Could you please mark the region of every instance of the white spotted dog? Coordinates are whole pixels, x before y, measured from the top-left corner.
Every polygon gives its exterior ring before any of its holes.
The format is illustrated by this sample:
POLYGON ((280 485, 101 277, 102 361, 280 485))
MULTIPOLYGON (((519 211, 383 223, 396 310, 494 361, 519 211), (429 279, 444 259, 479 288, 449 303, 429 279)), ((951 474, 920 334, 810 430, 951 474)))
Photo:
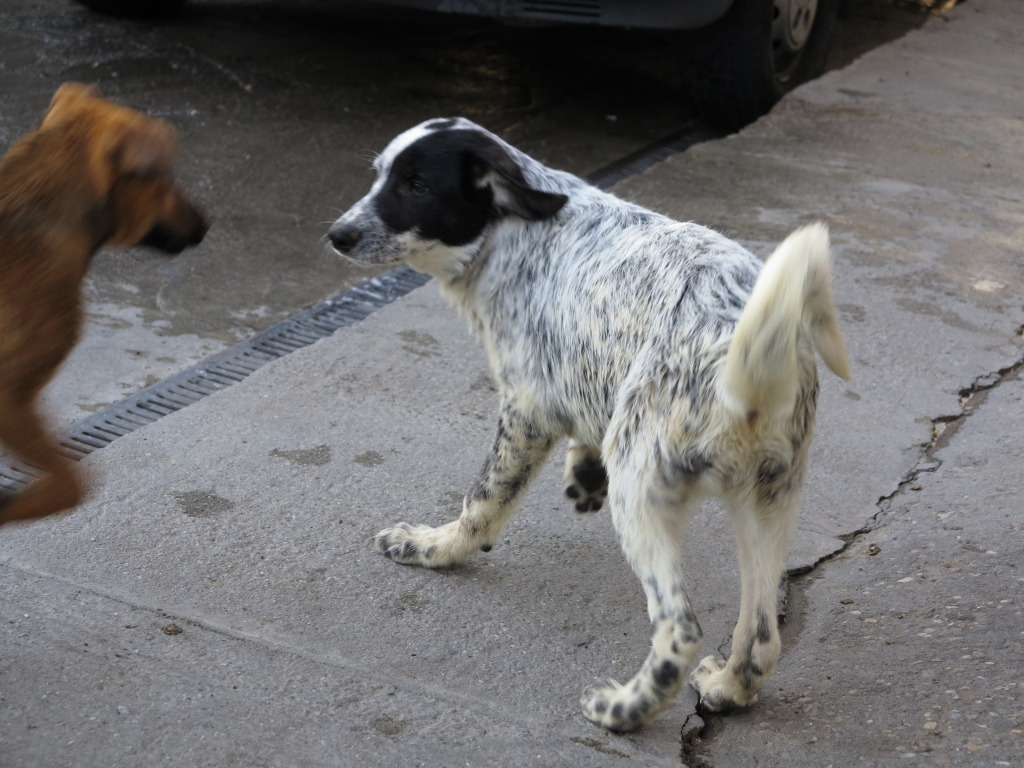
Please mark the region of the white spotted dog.
POLYGON ((328 237, 337 251, 357 261, 381 264, 403 262, 436 278, 484 342, 502 400, 495 443, 458 519, 436 528, 402 523, 382 531, 374 539, 381 552, 397 562, 440 569, 492 548, 526 488, 559 437, 573 438, 566 463, 568 492, 583 509, 594 509, 608 498, 618 540, 646 593, 653 634, 649 656, 630 682, 591 685, 581 697, 585 717, 615 732, 643 726, 674 701, 698 652, 702 632, 686 594, 679 550, 684 527, 701 499, 714 494, 725 499, 736 527, 743 592, 728 662, 707 656, 689 676, 706 711, 723 711, 752 704, 781 653, 776 611, 776 590, 797 511, 813 424, 818 386, 813 347, 837 376, 850 376, 845 347, 833 307, 827 230, 817 223, 790 234, 764 265, 737 243, 694 223, 681 223, 614 197, 567 173, 551 170, 465 118, 426 121, 395 138, 373 163, 378 175, 369 193, 331 226, 328 237))

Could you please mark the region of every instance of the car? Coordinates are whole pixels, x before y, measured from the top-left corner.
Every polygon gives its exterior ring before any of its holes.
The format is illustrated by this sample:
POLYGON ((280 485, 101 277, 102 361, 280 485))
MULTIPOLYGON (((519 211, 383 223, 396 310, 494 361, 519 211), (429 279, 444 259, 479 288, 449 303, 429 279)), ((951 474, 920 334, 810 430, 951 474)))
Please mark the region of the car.
MULTIPOLYGON (((842 0, 376 0, 384 4, 438 12, 480 15, 507 21, 597 25, 614 27, 678 31, 685 80, 689 95, 700 113, 724 129, 736 129, 765 113, 785 92, 823 72, 833 27, 842 0)), ((186 0, 74 0, 92 9, 109 15, 150 16, 171 12, 183 5, 186 0)))

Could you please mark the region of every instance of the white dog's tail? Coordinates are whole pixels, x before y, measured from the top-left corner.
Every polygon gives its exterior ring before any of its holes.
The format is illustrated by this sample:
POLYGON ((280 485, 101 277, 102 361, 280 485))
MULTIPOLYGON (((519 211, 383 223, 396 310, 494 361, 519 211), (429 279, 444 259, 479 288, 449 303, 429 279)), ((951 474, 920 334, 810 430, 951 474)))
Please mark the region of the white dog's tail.
POLYGON ((844 339, 840 331, 832 296, 828 229, 822 222, 797 229, 779 245, 764 266, 738 322, 725 359, 721 381, 727 405, 748 418, 754 415, 773 419, 790 417, 795 405, 798 385, 797 344, 801 326, 809 333, 815 347, 828 367, 841 378, 850 379, 850 371, 844 339))

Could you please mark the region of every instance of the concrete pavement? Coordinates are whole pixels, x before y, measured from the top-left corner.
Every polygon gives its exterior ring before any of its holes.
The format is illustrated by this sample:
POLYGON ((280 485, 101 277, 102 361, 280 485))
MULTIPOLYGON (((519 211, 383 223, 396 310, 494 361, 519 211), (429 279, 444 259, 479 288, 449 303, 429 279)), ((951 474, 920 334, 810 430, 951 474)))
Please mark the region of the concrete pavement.
MULTIPOLYGON (((790 561, 793 572, 782 662, 758 705, 748 712, 698 723, 689 693, 652 728, 629 737, 612 736, 581 720, 579 691, 596 677, 629 675, 647 654, 648 630, 641 590, 619 553, 606 514, 579 516, 561 496, 557 459, 545 469, 496 549, 444 574, 399 567, 374 553, 367 539, 397 519, 436 524, 454 516, 490 442, 495 406, 482 352, 430 284, 354 326, 259 370, 243 382, 118 440, 82 462, 95 484, 92 499, 70 517, 2 531, 0 599, 4 636, 0 670, 0 762, 5 766, 470 766, 680 765, 680 749, 688 765, 1017 765, 1024 761, 1024 698, 1020 689, 1024 536, 1019 474, 1024 446, 1021 370, 1024 322, 1024 96, 1023 7, 1013 0, 972 0, 942 18, 789 95, 771 114, 738 135, 696 147, 615 188, 617 193, 674 216, 713 225, 764 255, 795 225, 821 215, 833 224, 836 294, 855 372, 850 385, 825 375, 804 509, 790 561)), ((709 651, 727 644, 738 596, 731 531, 719 509, 710 506, 695 519, 685 548, 692 593, 709 651)))

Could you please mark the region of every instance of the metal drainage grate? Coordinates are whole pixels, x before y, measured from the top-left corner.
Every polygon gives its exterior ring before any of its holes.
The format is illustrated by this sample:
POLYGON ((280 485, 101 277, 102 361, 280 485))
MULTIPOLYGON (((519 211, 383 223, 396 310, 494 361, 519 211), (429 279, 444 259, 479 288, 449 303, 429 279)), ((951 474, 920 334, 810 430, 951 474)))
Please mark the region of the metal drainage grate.
MULTIPOLYGON (((67 457, 78 460, 124 435, 185 407, 211 394, 241 381, 263 365, 328 336, 337 330, 363 320, 375 311, 428 282, 430 277, 403 266, 378 276, 308 309, 246 341, 212 356, 76 423, 60 442, 61 452, 67 457)), ((672 155, 700 142, 722 136, 699 125, 693 125, 604 167, 588 176, 587 181, 604 190, 631 176, 643 172, 672 155)), ((40 475, 31 467, 15 462, 0 461, 0 491, 15 491, 40 475)))
POLYGON ((596 20, 601 17, 602 9, 600 0, 524 0, 520 6, 519 11, 521 16, 552 21, 577 21, 592 19, 596 20))
MULTIPOLYGON (((187 406, 212 393, 241 381, 263 365, 328 336, 337 330, 363 320, 375 311, 427 282, 430 278, 407 267, 399 267, 376 277, 302 312, 246 341, 212 356, 76 423, 60 442, 61 453, 75 461, 126 434, 187 406)), ((29 482, 40 474, 24 464, 0 462, 0 489, 13 490, 29 482)))
POLYGON ((722 137, 724 134, 699 123, 694 123, 686 128, 676 132, 655 143, 643 148, 607 165, 586 177, 590 183, 602 189, 606 190, 625 179, 644 172, 673 155, 684 151, 695 144, 722 137))

